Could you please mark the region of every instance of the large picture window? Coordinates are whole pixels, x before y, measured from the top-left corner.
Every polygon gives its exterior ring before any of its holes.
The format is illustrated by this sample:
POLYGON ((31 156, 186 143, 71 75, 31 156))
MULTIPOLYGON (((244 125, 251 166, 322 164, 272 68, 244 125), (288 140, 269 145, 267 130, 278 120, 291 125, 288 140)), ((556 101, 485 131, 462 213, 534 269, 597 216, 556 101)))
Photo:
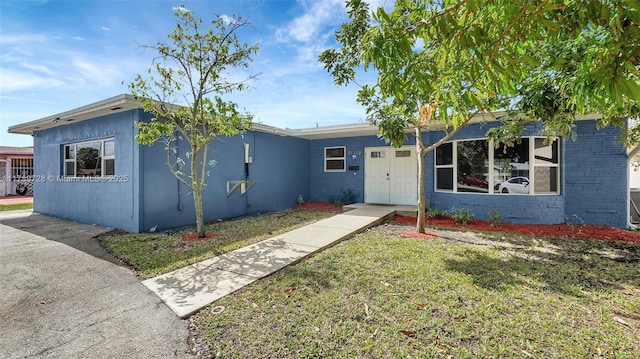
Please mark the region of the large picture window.
POLYGON ((510 146, 502 144, 496 147, 489 141, 485 139, 448 142, 438 147, 435 152, 435 191, 464 192, 507 194, 559 194, 560 168, 558 140, 550 142, 545 138, 531 137, 523 137, 520 142, 510 146))
POLYGON ((346 172, 346 147, 342 146, 343 147, 326 147, 324 150, 324 168, 325 172, 346 172))
POLYGON ((501 143, 498 148, 494 150, 494 189, 497 193, 530 194, 529 179, 530 176, 529 171, 530 163, 529 138, 522 138, 520 143, 515 143, 514 146, 507 146, 501 143))
POLYGON ((70 144, 64 146, 64 177, 102 177, 115 175, 115 147, 114 138, 106 139, 70 144))
POLYGON ((487 180, 488 174, 488 165, 489 161, 488 142, 485 140, 473 140, 471 141, 459 141, 457 144, 457 180, 458 184, 457 188, 458 192, 476 192, 489 193, 489 185, 487 180))

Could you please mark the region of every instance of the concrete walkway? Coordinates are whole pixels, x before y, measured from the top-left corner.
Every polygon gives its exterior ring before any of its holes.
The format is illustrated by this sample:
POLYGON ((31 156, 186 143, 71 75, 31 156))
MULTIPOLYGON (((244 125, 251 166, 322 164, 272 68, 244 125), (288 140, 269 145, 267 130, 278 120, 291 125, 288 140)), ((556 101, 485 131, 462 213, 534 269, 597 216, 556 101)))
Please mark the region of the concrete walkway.
POLYGON ((352 210, 295 230, 213 258, 143 281, 144 285, 159 296, 179 317, 185 318, 218 299, 306 257, 366 229, 386 221, 397 212, 407 210, 407 205, 402 208, 391 206, 355 205, 352 210))

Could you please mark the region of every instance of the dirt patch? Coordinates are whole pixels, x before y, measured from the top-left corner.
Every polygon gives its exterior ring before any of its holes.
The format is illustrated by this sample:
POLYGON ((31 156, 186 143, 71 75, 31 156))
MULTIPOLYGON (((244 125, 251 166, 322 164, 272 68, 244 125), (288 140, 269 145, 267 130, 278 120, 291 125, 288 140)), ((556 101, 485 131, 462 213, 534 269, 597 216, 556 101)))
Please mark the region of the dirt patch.
POLYGON ((401 231, 400 236, 404 238, 425 239, 432 239, 440 237, 434 233, 429 232, 425 233, 419 233, 415 231, 401 231))
POLYGON ((296 205, 292 208, 297 209, 303 209, 323 211, 327 211, 331 212, 342 213, 343 211, 342 207, 330 203, 314 202, 307 202, 309 203, 304 203, 296 205))
MULTIPOLYGON (((570 225, 565 223, 545 225, 537 224, 525 224, 501 223, 495 227, 490 223, 485 221, 475 220, 471 221, 465 225, 458 224, 450 218, 445 217, 439 218, 426 218, 426 225, 432 227, 441 228, 468 229, 489 232, 504 232, 546 237, 561 238, 597 239, 611 241, 622 241, 640 243, 640 233, 607 226, 581 225, 570 225)), ((416 225, 416 217, 396 216, 393 221, 394 224, 411 225, 416 225)))

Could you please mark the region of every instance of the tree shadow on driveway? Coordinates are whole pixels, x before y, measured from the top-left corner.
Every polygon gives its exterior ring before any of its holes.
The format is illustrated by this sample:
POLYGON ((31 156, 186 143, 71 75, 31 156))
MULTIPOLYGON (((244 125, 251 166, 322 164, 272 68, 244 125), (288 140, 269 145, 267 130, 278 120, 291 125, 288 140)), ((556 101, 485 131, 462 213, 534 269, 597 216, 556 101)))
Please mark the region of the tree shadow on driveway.
POLYGON ((29 212, 9 214, 11 213, 0 214, 0 225, 7 226, 4 228, 0 227, 1 234, 9 242, 4 245, 15 245, 26 246, 35 245, 31 236, 20 235, 20 232, 25 232, 39 237, 43 239, 58 242, 103 260, 122 266, 127 266, 102 248, 99 242, 95 237, 108 231, 108 229, 102 226, 85 224, 41 214, 29 212))

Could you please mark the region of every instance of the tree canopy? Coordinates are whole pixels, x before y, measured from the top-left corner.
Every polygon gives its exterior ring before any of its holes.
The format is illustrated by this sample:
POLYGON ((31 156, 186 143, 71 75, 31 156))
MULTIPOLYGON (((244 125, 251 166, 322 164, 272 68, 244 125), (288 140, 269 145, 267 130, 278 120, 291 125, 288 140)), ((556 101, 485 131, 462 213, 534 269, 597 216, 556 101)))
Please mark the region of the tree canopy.
MULTIPOLYGON (((349 19, 335 34, 339 47, 322 52, 320 58, 338 86, 356 82, 360 70, 373 71, 378 75, 375 84, 361 86, 357 100, 365 107, 369 120, 380 128, 380 135, 398 147, 405 141, 407 128, 413 128, 421 161, 425 154, 447 140, 476 115, 491 117, 494 110, 507 110, 499 119, 503 125, 488 131, 487 136, 500 142, 512 143, 518 139, 527 121, 542 121, 547 137, 574 136, 574 121, 581 115, 596 113, 602 116, 598 121, 598 126, 615 125, 625 128, 626 118, 640 116, 640 2, 636 0, 597 1, 593 0, 396 0, 391 11, 380 8, 371 11, 363 0, 347 0, 349 19), (429 146, 423 145, 421 139, 422 130, 439 129, 444 131, 443 139, 429 146)), ((640 139, 635 131, 629 131, 629 144, 640 139)), ((424 203, 422 188, 418 204, 424 203)))
MULTIPOLYGON (((532 1, 522 0, 494 1, 478 0, 448 1, 398 0, 390 13, 381 7, 369 13, 368 5, 361 0, 349 0, 347 5, 351 19, 336 32, 336 40, 343 47, 325 51, 320 58, 339 86, 355 81, 358 69, 373 70, 379 75, 377 81, 372 87, 362 86, 358 100, 366 106, 372 122, 382 122, 387 112, 403 112, 408 120, 388 120, 393 128, 410 123, 421 117, 417 105, 434 104, 448 111, 436 111, 435 117, 454 127, 468 112, 503 109, 517 110, 534 120, 543 120, 548 131, 568 135, 575 116, 593 113, 602 114, 601 125, 609 124, 622 125, 621 119, 640 115, 640 2, 636 0, 600 1, 582 0, 564 1, 552 0, 532 1), (381 107, 393 104, 394 111, 381 107)), ((380 130, 384 136, 387 131, 385 122, 380 130)), ((387 138, 395 142, 390 132, 387 138)))

